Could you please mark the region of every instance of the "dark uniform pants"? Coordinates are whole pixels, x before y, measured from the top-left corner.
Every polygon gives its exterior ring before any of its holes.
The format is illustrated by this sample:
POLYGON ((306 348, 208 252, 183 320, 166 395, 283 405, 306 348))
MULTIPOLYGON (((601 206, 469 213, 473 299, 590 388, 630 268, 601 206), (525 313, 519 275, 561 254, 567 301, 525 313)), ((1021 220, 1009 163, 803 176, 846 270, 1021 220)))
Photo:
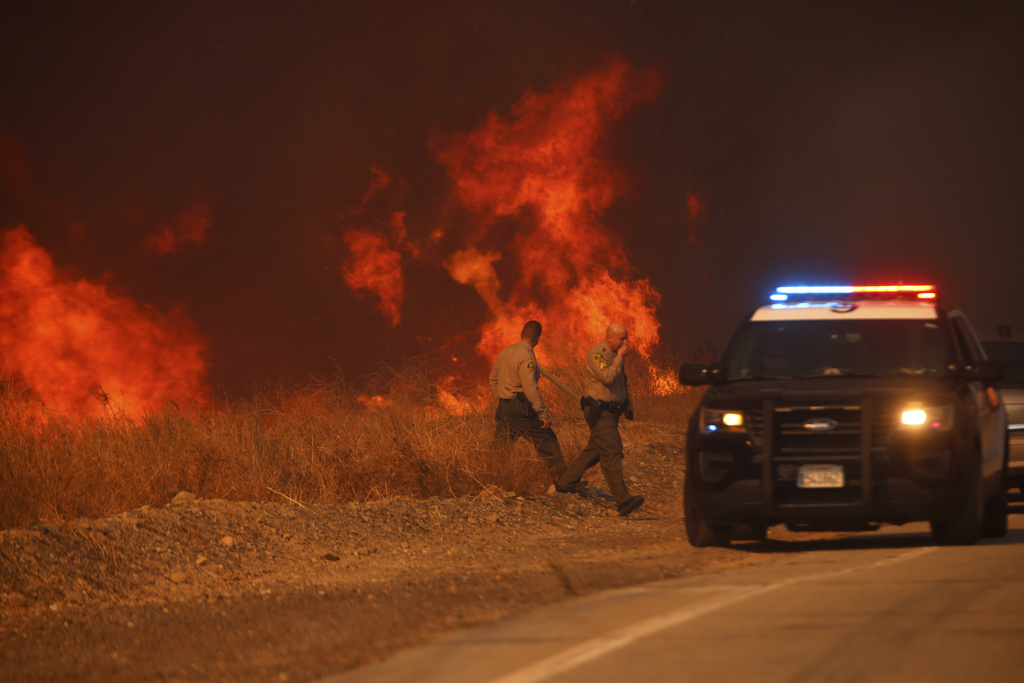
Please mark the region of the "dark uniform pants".
POLYGON ((580 482, 584 473, 591 467, 600 462, 601 469, 610 491, 617 504, 631 497, 624 482, 623 469, 623 449, 618 427, 620 417, 603 411, 596 423, 590 427, 590 440, 581 452, 577 460, 570 465, 557 483, 561 487, 571 489, 580 482))
POLYGON ((495 417, 496 423, 492 449, 511 446, 519 437, 524 437, 532 443, 556 480, 562 475, 566 467, 557 437, 550 427, 545 428, 539 417, 528 400, 510 399, 499 399, 495 417))

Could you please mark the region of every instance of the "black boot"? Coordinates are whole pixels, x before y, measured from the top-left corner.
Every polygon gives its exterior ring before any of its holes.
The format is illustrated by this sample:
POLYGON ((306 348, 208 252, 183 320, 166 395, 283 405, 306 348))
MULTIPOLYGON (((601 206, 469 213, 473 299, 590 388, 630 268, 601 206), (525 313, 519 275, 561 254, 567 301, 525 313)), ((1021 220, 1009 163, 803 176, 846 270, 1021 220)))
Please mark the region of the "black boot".
POLYGON ((646 501, 643 495, 634 495, 624 500, 617 505, 618 514, 621 516, 626 516, 642 505, 646 501))
POLYGON ((563 486, 557 482, 555 484, 555 490, 560 493, 579 493, 588 487, 588 481, 580 481, 574 484, 570 484, 563 486))

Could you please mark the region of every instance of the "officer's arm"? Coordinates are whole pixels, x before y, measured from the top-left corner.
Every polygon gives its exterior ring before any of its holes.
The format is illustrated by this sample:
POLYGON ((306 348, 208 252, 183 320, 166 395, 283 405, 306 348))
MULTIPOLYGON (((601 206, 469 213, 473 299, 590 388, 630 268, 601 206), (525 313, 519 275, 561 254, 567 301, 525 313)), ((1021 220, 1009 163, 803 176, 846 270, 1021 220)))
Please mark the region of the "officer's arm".
POLYGON ((498 398, 498 382, 497 369, 498 365, 497 360, 492 368, 489 378, 490 384, 494 398, 498 398))
POLYGON ((587 356, 586 363, 593 375, 606 386, 610 386, 623 372, 624 364, 623 358, 615 354, 610 361, 606 356, 596 357, 601 354, 592 353, 587 356))
POLYGON ((635 415, 634 407, 632 403, 632 398, 629 389, 628 377, 624 383, 625 389, 625 398, 622 404, 625 406, 624 417, 628 420, 633 420, 635 415))
POLYGON ((541 396, 537 382, 535 367, 535 362, 528 360, 522 360, 518 367, 518 371, 520 380, 524 393, 536 412, 543 422, 549 422, 549 417, 541 396), (530 367, 532 362, 534 367, 530 367))

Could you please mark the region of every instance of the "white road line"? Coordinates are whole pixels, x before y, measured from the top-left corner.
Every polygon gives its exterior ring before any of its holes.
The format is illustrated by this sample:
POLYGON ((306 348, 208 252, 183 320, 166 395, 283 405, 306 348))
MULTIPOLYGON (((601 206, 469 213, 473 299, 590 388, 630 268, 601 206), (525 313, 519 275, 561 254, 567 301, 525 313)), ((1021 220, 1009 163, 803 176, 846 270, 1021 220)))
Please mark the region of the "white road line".
POLYGON ((866 564, 777 581, 773 583, 734 588, 725 594, 702 601, 657 617, 645 620, 608 634, 585 642, 575 647, 544 659, 508 675, 493 679, 490 683, 538 683, 629 645, 637 640, 756 596, 799 583, 829 578, 857 571, 895 564, 918 557, 937 549, 933 546, 916 549, 897 556, 866 564))

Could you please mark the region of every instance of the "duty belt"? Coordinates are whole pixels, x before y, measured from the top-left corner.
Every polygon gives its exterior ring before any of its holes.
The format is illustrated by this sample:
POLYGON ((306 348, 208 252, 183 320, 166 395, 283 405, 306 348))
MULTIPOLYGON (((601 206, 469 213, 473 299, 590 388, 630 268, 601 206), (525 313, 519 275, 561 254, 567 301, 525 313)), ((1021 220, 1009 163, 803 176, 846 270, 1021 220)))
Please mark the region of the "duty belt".
POLYGON ((620 416, 626 411, 627 407, 625 404, 613 401, 605 401, 594 398, 590 396, 583 396, 580 401, 581 408, 584 410, 586 422, 592 427, 596 425, 602 413, 607 412, 611 415, 616 417, 620 416))
POLYGON ((606 411, 617 416, 622 414, 627 407, 626 403, 622 403, 614 401, 605 401, 594 398, 590 396, 583 396, 580 402, 582 408, 597 408, 602 411, 606 411))

